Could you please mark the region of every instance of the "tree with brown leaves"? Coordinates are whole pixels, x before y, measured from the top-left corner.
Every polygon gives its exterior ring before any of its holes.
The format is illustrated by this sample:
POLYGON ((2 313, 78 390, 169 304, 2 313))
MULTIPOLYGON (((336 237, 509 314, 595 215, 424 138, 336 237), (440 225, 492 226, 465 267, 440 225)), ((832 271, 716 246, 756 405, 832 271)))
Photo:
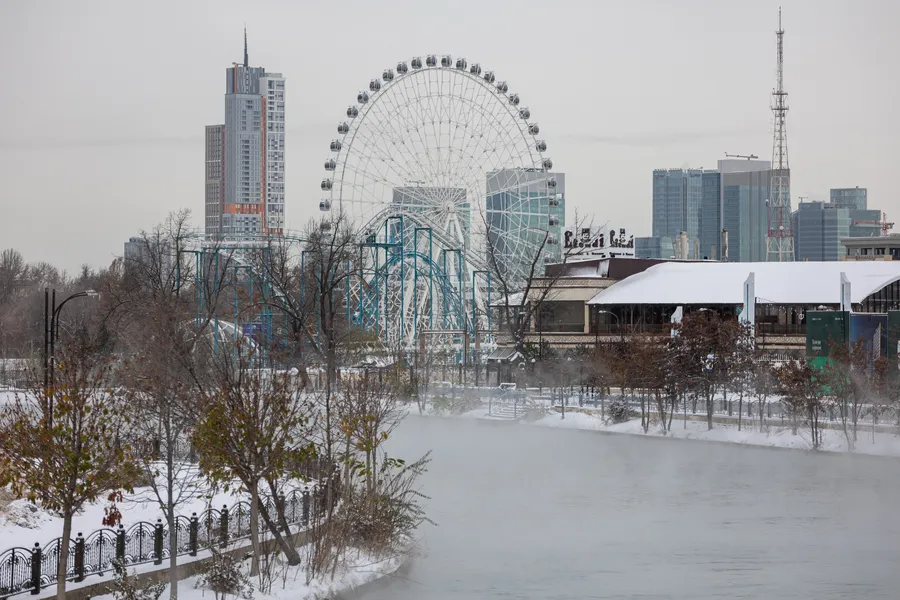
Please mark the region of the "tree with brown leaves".
POLYGON ((52 388, 47 389, 37 382, 0 413, 0 436, 5 440, 0 449, 0 471, 4 478, 0 485, 11 484, 15 493, 43 506, 63 519, 62 542, 58 559, 57 599, 65 599, 66 571, 74 516, 83 506, 119 489, 131 490, 139 475, 134 448, 129 445, 127 430, 132 423, 124 392, 112 386, 113 361, 83 329, 74 339, 64 344, 58 351, 52 388))

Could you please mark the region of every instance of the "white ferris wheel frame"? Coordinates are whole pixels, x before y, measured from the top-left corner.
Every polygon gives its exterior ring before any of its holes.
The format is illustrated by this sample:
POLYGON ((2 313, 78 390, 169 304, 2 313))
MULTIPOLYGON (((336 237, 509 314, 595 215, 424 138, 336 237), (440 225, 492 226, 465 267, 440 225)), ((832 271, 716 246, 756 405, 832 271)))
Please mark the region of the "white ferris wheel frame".
MULTIPOLYGON (((398 63, 396 71, 388 68, 357 96, 358 103, 347 108, 347 119, 338 124, 339 137, 331 142, 332 157, 325 161, 326 175, 321 187, 328 194, 319 204, 324 212, 336 206, 345 212, 365 235, 388 217, 402 215, 418 226, 430 228, 435 241, 445 247, 465 248, 464 278, 472 280, 474 302, 486 310, 486 290, 475 274, 489 270, 483 240, 486 236, 484 218, 487 174, 503 168, 516 175, 501 188, 491 189, 492 195, 533 186, 544 187, 545 198, 555 198, 555 180, 551 177, 552 161, 544 156, 547 144, 538 138, 540 127, 530 119, 530 110, 522 105, 518 95, 509 91, 508 85, 475 62, 470 66, 465 59, 433 54, 398 63), (393 193, 400 186, 413 197, 418 189, 436 191, 464 188, 468 209, 468 232, 450 198, 421 197, 421 210, 393 203, 393 193), (420 122, 405 123, 407 136, 403 137, 403 112, 423 106, 426 111, 420 122), (458 156, 445 164, 454 166, 454 172, 440 172, 445 163, 432 161, 432 154, 446 150, 451 159, 455 149, 458 156), (465 135, 473 139, 479 134, 471 153, 464 155, 455 147, 458 140, 466 144, 465 135), (474 155, 477 150, 495 155, 481 161, 474 155), (400 163, 390 147, 404 148, 400 163), (446 116, 447 103, 458 112, 446 116), (443 222, 435 216, 444 211, 443 222), (431 125, 432 132, 419 131, 431 125), (372 189, 381 186, 380 196, 372 189), (447 149, 440 145, 447 138, 447 149), (527 172, 544 174, 523 176, 527 172)), ((514 248, 513 253, 533 256, 536 247, 514 248)))

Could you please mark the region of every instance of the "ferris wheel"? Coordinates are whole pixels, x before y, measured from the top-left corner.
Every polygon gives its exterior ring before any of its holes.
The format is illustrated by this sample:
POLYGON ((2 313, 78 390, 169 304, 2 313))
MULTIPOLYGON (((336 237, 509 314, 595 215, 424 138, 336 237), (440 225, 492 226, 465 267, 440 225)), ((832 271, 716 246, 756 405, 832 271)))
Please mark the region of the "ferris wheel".
POLYGON ((362 242, 375 250, 369 275, 356 291, 357 312, 375 320, 390 339, 412 341, 421 328, 483 329, 490 292, 490 273, 501 271, 511 282, 522 276, 521 263, 530 263, 539 250, 549 259, 558 248, 559 202, 552 162, 529 109, 495 73, 459 57, 428 55, 397 63, 369 81, 337 125, 338 138, 332 139, 321 186, 323 197, 319 204, 321 211, 341 210, 362 233, 362 242), (375 287, 379 297, 373 308, 365 295, 375 287))

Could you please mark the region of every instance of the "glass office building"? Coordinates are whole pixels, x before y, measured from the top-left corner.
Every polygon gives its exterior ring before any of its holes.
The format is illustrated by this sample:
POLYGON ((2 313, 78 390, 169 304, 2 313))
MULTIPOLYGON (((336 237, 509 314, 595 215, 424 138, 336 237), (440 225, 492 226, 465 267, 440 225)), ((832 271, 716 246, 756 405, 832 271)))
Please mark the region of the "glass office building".
POLYGON ((653 259, 669 259, 675 256, 673 239, 670 237, 660 237, 652 236, 650 237, 638 237, 634 238, 634 254, 636 258, 653 259))
POLYGON ((840 260, 842 252, 840 239, 848 237, 850 228, 850 209, 845 207, 839 207, 834 204, 821 202, 801 202, 798 206, 798 210, 792 214, 794 239, 795 261, 835 261, 840 260))
MULTIPOLYGON (((561 248, 565 226, 565 173, 504 169, 489 173, 487 177, 486 211, 489 241, 497 256, 527 261, 533 257, 527 255, 529 249, 537 247, 543 242, 544 232, 550 233, 543 253, 552 261, 561 260, 561 248), (547 184, 548 176, 555 179, 557 187, 550 189, 547 184)), ((511 269, 514 265, 506 265, 504 269, 511 269)))
MULTIPOLYGON (((721 229, 728 232, 728 261, 737 262, 763 262, 767 261, 768 206, 772 174, 769 161, 749 160, 723 160, 718 162, 721 177, 720 190, 721 229)), ((790 229, 790 212, 786 211, 783 227, 790 229)))

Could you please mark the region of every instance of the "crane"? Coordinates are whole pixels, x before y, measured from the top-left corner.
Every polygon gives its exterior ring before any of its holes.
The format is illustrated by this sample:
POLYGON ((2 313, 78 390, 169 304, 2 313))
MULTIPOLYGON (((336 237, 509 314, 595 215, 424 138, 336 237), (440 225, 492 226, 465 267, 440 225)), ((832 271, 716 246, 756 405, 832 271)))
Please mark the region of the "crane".
POLYGON ((887 222, 887 218, 886 213, 882 212, 882 221, 855 220, 850 223, 853 225, 872 225, 880 227, 881 232, 881 236, 887 236, 889 232, 894 226, 894 222, 887 222))
POLYGON ((744 158, 748 160, 755 159, 759 158, 758 157, 758 156, 752 154, 748 155, 730 154, 726 152, 725 153, 726 158, 744 158))

